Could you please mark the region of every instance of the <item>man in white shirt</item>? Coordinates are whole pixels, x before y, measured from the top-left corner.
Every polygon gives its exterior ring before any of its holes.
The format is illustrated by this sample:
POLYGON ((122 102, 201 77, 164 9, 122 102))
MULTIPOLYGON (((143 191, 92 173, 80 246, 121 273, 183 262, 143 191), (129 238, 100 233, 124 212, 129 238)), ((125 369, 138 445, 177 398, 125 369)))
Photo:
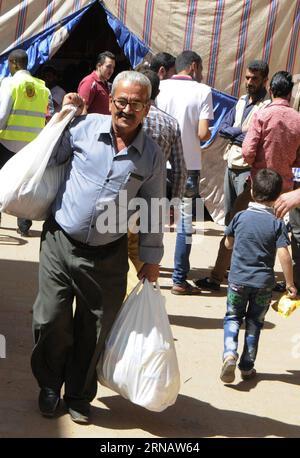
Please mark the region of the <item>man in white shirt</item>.
POLYGON ((158 76, 160 80, 164 80, 169 78, 175 74, 176 73, 175 64, 175 57, 170 54, 166 52, 162 52, 155 54, 152 58, 150 65, 150 69, 155 72, 158 76))
POLYGON ((169 79, 161 81, 160 88, 160 93, 157 98, 157 106, 177 119, 180 125, 184 156, 188 173, 184 196, 182 201, 180 222, 178 224, 175 254, 172 293, 179 295, 191 295, 200 293, 200 289, 189 284, 186 279, 190 269, 189 258, 191 247, 192 221, 192 199, 198 195, 198 189, 201 166, 201 149, 200 142, 210 139, 209 120, 213 119, 212 93, 210 87, 201 83, 203 70, 201 57, 193 51, 183 51, 176 59, 176 74, 169 79))

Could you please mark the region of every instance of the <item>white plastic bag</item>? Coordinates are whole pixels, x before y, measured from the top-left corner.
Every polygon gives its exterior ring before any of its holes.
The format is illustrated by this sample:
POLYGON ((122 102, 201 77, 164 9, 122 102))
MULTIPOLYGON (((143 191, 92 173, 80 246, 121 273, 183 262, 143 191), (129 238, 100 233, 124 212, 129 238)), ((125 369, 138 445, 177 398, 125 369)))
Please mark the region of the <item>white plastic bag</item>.
POLYGON ((149 410, 159 412, 174 404, 180 388, 180 377, 176 353, 172 334, 164 303, 165 299, 161 294, 158 284, 156 290, 146 279, 140 292, 141 281, 135 288, 124 303, 108 337, 103 357, 99 362, 97 368, 98 378, 100 382, 134 403, 144 407, 149 410))
POLYGON ((50 212, 51 205, 55 198, 60 186, 64 180, 66 171, 67 163, 60 165, 46 168, 52 153, 63 131, 74 115, 76 110, 74 106, 67 105, 63 108, 70 111, 62 120, 56 123, 57 113, 53 117, 36 138, 17 153, 6 163, 0 171, 0 212, 5 212, 23 218, 34 220, 42 220, 46 218, 50 212))

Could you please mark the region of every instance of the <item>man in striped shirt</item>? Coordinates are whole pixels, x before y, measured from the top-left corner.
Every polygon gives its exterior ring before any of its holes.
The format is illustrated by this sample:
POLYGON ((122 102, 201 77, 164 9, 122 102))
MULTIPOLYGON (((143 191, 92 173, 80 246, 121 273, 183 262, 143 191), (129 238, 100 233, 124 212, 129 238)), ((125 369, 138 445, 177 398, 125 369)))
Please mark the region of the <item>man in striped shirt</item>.
POLYGON ((166 161, 170 162, 172 174, 172 183, 171 198, 182 198, 186 177, 186 167, 183 152, 180 127, 177 120, 165 112, 156 107, 155 100, 159 92, 159 88, 160 80, 158 76, 154 71, 146 69, 141 72, 148 77, 152 85, 151 106, 147 116, 144 120, 143 127, 144 131, 149 135, 157 142, 164 154, 166 161))
MULTIPOLYGON (((143 129, 160 147, 165 157, 166 162, 169 161, 171 168, 171 187, 170 198, 182 198, 187 174, 182 145, 180 128, 177 120, 155 106, 155 100, 159 92, 159 88, 160 80, 158 76, 154 71, 148 69, 144 69, 140 71, 150 80, 152 88, 151 99, 151 106, 147 116, 144 120, 143 125, 143 129)), ((138 234, 129 233, 128 240, 128 245, 129 257, 138 272, 142 268, 143 264, 139 259, 138 254, 138 234)), ((173 213, 170 216, 170 222, 173 223, 173 213)))

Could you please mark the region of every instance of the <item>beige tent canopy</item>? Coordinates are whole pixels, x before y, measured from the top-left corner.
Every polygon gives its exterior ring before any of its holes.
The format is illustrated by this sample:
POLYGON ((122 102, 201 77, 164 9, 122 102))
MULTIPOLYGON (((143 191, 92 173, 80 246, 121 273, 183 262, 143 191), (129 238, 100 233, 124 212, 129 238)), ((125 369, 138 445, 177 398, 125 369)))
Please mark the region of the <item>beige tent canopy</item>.
MULTIPOLYGON (((278 70, 287 70, 296 75, 300 74, 299 32, 300 26, 300 0, 146 0, 21 0, 5 0, 0 3, 0 60, 2 55, 47 30, 52 31, 47 52, 51 58, 70 34, 72 29, 63 22, 69 16, 83 13, 96 3, 101 7, 105 7, 111 18, 117 18, 115 30, 126 27, 151 52, 166 51, 176 55, 184 49, 193 49, 202 56, 206 83, 237 98, 243 90, 243 78, 248 61, 255 58, 268 60, 270 66, 271 74, 278 70)), ((131 53, 141 52, 141 48, 131 53)))

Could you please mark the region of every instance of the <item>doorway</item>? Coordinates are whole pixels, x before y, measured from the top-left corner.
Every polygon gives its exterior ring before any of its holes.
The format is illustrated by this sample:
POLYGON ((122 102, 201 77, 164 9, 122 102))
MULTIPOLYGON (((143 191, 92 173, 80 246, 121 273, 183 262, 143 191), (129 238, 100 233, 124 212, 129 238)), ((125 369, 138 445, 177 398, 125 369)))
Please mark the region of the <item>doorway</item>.
MULTIPOLYGON (((80 22, 54 56, 44 65, 51 65, 57 70, 59 77, 58 84, 67 92, 77 92, 78 85, 81 80, 95 69, 96 56, 103 51, 109 51, 115 54, 116 58, 116 68, 111 80, 120 72, 131 68, 130 63, 119 46, 116 39, 113 31, 108 23, 105 11, 99 3, 95 3, 84 15, 80 22)), ((41 68, 37 71, 37 76, 39 76, 41 68)))

